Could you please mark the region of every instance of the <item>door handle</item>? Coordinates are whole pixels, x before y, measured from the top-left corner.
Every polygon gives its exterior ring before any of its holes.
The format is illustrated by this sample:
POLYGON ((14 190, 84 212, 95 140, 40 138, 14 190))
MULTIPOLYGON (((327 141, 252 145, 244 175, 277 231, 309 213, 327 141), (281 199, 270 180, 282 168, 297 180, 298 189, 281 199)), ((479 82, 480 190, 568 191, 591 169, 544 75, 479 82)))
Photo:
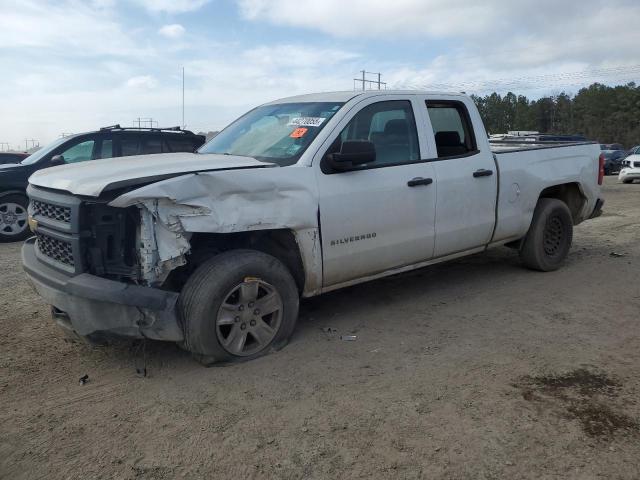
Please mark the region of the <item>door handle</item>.
POLYGON ((432 178, 415 177, 407 182, 407 186, 412 187, 422 185, 429 185, 434 182, 432 178))
POLYGON ((483 169, 479 169, 474 172, 473 175, 474 178, 490 176, 493 175, 493 171, 491 170, 483 169))

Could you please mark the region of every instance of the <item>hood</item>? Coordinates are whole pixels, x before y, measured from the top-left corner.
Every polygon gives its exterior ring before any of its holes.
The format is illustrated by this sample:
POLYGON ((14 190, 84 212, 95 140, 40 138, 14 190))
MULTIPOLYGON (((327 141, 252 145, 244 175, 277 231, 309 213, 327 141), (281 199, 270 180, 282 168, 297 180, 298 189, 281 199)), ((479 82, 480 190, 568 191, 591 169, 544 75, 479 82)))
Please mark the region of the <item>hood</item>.
POLYGON ((0 173, 7 171, 14 171, 19 170, 25 168, 25 166, 19 163, 9 163, 7 164, 0 164, 0 173))
POLYGON ((97 160, 48 168, 37 171, 29 179, 30 184, 41 187, 66 191, 78 195, 97 197, 103 192, 117 188, 168 178, 194 172, 263 167, 274 167, 274 164, 261 162, 249 157, 216 154, 166 153, 138 156, 132 156, 97 160))

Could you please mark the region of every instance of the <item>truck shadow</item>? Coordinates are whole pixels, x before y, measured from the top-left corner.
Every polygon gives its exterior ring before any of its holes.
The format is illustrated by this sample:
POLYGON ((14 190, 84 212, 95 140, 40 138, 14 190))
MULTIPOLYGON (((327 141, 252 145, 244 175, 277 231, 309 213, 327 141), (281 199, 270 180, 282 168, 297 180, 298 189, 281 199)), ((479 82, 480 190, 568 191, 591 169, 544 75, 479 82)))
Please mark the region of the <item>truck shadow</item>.
MULTIPOLYGON (((361 322, 360 328, 394 329, 403 320, 403 309, 427 310, 434 304, 442 303, 443 298, 457 297, 461 294, 470 295, 494 281, 507 282, 521 275, 531 273, 521 267, 516 251, 503 248, 404 273, 357 285, 301 301, 299 320, 290 344, 304 343, 317 336, 319 329, 335 329, 339 334, 348 333, 355 323, 361 322), (387 321, 393 316, 393 322, 387 321)), ((93 352, 113 361, 130 363, 137 370, 157 371, 167 368, 191 369, 196 363, 190 354, 173 343, 148 340, 144 341, 111 341, 107 347, 92 348, 93 352)), ((220 366, 239 365, 244 363, 220 364, 220 366)))
POLYGON ((394 322, 402 321, 402 311, 406 308, 421 309, 415 302, 422 303, 427 308, 447 297, 457 296, 461 293, 474 293, 470 290, 483 287, 495 280, 503 282, 528 272, 521 266, 517 252, 506 247, 395 275, 327 293, 323 295, 302 300, 300 308, 300 315, 293 341, 303 340, 310 330, 318 328, 339 328, 349 317, 366 315, 369 309, 382 309, 395 314, 394 322))

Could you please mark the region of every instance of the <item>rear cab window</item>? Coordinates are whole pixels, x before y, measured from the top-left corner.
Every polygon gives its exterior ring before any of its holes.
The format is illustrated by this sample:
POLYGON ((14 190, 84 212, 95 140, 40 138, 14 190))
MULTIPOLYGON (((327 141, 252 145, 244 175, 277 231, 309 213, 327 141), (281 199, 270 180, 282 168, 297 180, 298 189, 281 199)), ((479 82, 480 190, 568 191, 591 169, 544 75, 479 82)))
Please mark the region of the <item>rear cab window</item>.
POLYGON ((470 155, 477 153, 477 145, 470 118, 467 108, 462 102, 454 101, 427 100, 426 105, 433 131, 438 157, 440 159, 449 158, 453 158, 470 155))

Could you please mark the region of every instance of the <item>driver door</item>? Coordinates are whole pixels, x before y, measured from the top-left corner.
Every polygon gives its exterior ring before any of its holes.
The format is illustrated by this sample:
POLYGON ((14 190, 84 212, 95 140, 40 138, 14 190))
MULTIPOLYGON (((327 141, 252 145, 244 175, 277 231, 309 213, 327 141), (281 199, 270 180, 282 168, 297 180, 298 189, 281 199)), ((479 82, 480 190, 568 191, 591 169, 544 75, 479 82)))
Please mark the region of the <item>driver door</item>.
POLYGON ((328 287, 430 259, 433 255, 435 232, 435 208, 436 190, 434 169, 431 163, 421 161, 421 144, 426 148, 426 140, 419 137, 414 111, 418 111, 410 96, 385 97, 385 101, 376 101, 376 97, 369 98, 353 108, 353 113, 341 122, 325 144, 330 146, 321 151, 322 160, 314 162, 318 178, 323 261, 323 287, 328 287), (376 160, 372 163, 358 166, 349 171, 333 171, 327 167, 326 154, 339 151, 341 143, 348 140, 366 140, 375 144, 376 160))

